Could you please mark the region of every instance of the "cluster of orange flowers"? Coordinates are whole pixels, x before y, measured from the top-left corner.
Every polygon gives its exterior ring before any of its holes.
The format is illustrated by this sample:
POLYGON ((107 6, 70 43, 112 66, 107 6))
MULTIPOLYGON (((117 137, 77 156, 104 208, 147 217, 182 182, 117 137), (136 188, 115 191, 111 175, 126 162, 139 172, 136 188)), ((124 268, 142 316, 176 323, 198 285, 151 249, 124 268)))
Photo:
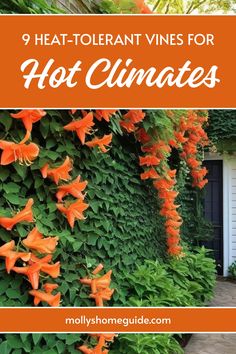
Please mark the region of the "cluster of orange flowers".
POLYGON ((186 119, 181 119, 179 126, 180 130, 179 134, 185 135, 186 139, 183 143, 183 151, 180 156, 185 160, 190 170, 191 175, 193 179, 193 187, 197 187, 202 189, 208 181, 205 177, 207 173, 207 169, 205 167, 201 167, 201 162, 197 158, 198 149, 196 148, 199 146, 203 147, 209 144, 209 141, 206 133, 203 128, 203 124, 207 122, 207 116, 200 116, 195 112, 189 111, 186 119))
MULTIPOLYGON (((108 122, 110 121, 110 117, 115 114, 116 110, 97 110, 95 113, 91 112, 87 113, 87 111, 82 111, 83 118, 78 119, 74 120, 70 123, 65 126, 64 125, 64 129, 68 131, 74 131, 77 135, 80 140, 82 145, 86 145, 91 148, 98 146, 101 152, 106 153, 110 144, 112 140, 112 134, 104 135, 101 139, 95 136, 91 141, 85 142, 86 135, 91 135, 93 132, 92 128, 95 124, 93 120, 93 116, 100 121, 103 119, 108 122)), ((77 110, 72 110, 73 115, 77 110)))
MULTIPOLYGON (((61 295, 59 291, 55 296, 51 293, 59 286, 57 284, 47 283, 43 285, 43 290, 38 290, 40 277, 41 273, 46 274, 53 278, 57 278, 60 273, 60 262, 51 265, 52 257, 52 253, 54 252, 58 242, 58 237, 46 237, 45 239, 35 226, 34 228, 16 247, 14 239, 6 243, 0 247, 0 256, 5 258, 6 269, 8 274, 12 271, 26 276, 33 289, 29 291, 30 295, 34 296, 34 304, 38 305, 41 301, 46 302, 51 306, 59 306, 61 295), (15 265, 18 260, 23 260, 23 266, 20 267, 15 265), (23 247, 27 249, 23 251, 19 251, 19 247, 23 247), (43 256, 39 259, 38 255, 43 256)), ((33 211, 32 212, 33 199, 29 199, 24 209, 12 217, 0 217, 0 225, 8 230, 12 230, 15 225, 22 222, 34 222, 33 211)))
POLYGON ((158 192, 159 197, 162 201, 160 215, 164 216, 166 220, 165 223, 165 227, 167 238, 168 254, 176 256, 180 256, 182 253, 182 248, 179 243, 180 243, 180 227, 182 223, 182 219, 177 210, 177 208, 180 206, 175 204, 175 200, 178 194, 173 188, 176 183, 176 179, 175 178, 176 174, 176 170, 167 170, 165 176, 165 177, 158 179, 153 183, 158 192))
MULTIPOLYGON (((106 301, 111 300, 111 298, 114 292, 114 289, 110 289, 111 278, 112 270, 111 270, 104 275, 99 277, 89 278, 84 278, 80 279, 80 282, 85 285, 87 285, 91 287, 91 293, 89 297, 95 300, 96 306, 103 307, 103 303, 104 299, 106 301)), ((92 273, 95 276, 103 269, 103 265, 101 264, 100 263, 92 273)))
MULTIPOLYGON (((100 307, 104 306, 104 301, 110 301, 115 289, 110 289, 112 270, 111 270, 104 275, 99 277, 95 276, 105 267, 100 263, 91 274, 95 277, 90 278, 83 278, 79 280, 83 284, 91 287, 91 293, 89 297, 95 300, 96 306, 100 307)), ((90 336, 98 338, 98 344, 93 348, 89 348, 85 345, 78 347, 80 351, 86 354, 108 354, 108 350, 102 348, 106 347, 106 342, 111 342, 114 340, 115 334, 93 334, 90 336)))
POLYGON ((73 168, 73 161, 67 156, 64 162, 60 166, 56 167, 50 167, 48 163, 44 165, 41 169, 41 171, 43 178, 51 178, 58 187, 56 195, 58 202, 56 205, 58 210, 63 213, 66 217, 71 228, 74 229, 74 224, 76 219, 83 220, 85 219, 83 212, 90 206, 84 202, 85 195, 81 193, 83 192, 87 185, 87 181, 80 181, 80 175, 73 181, 67 184, 58 185, 60 181, 67 181, 71 179, 70 172, 73 168), (68 195, 70 195, 77 198, 75 202, 67 201, 63 203, 63 198, 68 195))
POLYGON ((7 165, 17 161, 21 164, 31 165, 32 161, 36 159, 39 154, 39 147, 35 143, 31 143, 27 144, 25 143, 29 140, 31 133, 33 124, 39 120, 46 115, 46 112, 42 110, 23 110, 15 114, 11 114, 11 117, 15 119, 21 119, 26 129, 26 133, 25 136, 21 142, 17 143, 9 141, 0 140, 0 149, 3 150, 0 163, 2 165, 7 165))
POLYGON ((145 117, 145 113, 140 110, 130 110, 121 118, 123 118, 120 122, 120 126, 126 130, 129 133, 135 132, 137 129, 137 128, 136 124, 141 122, 144 118, 145 117))
MULTIPOLYGON (((209 117, 200 115, 192 111, 188 111, 186 116, 182 116, 178 125, 174 134, 174 138, 169 141, 170 146, 179 149, 183 149, 179 156, 184 160, 185 160, 190 170, 191 175, 193 179, 192 186, 202 189, 208 181, 205 177, 208 172, 206 168, 201 166, 201 161, 197 157, 198 151, 198 147, 203 147, 209 145, 209 140, 207 135, 203 128, 204 123, 206 123, 209 117)), ((172 116, 172 112, 169 112, 170 119, 172 116)))
MULTIPOLYGON (((166 218, 165 224, 165 228, 167 236, 168 254, 178 256, 182 254, 182 248, 180 245, 180 227, 182 223, 182 219, 177 210, 179 206, 175 204, 175 200, 178 194, 174 189, 176 182, 176 170, 170 170, 168 166, 168 158, 173 148, 182 149, 180 157, 184 159, 189 167, 193 178, 193 185, 202 188, 208 181, 204 178, 207 173, 206 167, 201 168, 201 163, 197 158, 198 146, 204 146, 209 143, 207 135, 202 126, 207 121, 207 117, 196 113, 198 112, 188 111, 187 115, 181 117, 179 123, 175 126, 174 136, 167 144, 159 138, 155 131, 152 137, 148 135, 143 127, 136 131, 136 138, 142 145, 142 150, 146 155, 140 157, 139 164, 146 167, 145 171, 141 175, 141 179, 154 179, 153 185, 157 189, 159 197, 162 201, 160 214, 166 218)), ((171 120, 174 113, 171 111, 167 112, 171 120)))
POLYGON ((107 344, 107 342, 113 342, 115 337, 118 335, 107 333, 99 334, 90 334, 90 336, 96 338, 98 341, 97 345, 93 348, 89 348, 88 346, 84 345, 81 346, 76 349, 79 349, 82 353, 87 354, 108 354, 109 352, 107 348, 106 350, 107 344))
MULTIPOLYGON (((0 163, 2 165, 7 165, 17 161, 21 164, 29 165, 39 156, 39 147, 34 143, 27 143, 31 135, 33 124, 38 121, 46 115, 46 111, 38 109, 39 110, 22 110, 15 114, 11 114, 11 118, 23 120, 22 121, 26 129, 25 137, 18 143, 12 142, 13 141, 0 140, 0 148, 2 151, 0 163)), ((108 122, 109 122, 111 116, 116 113, 116 110, 96 110, 96 113, 90 112, 82 111, 83 118, 75 120, 65 126, 64 129, 68 131, 75 131, 81 141, 82 145, 86 145, 91 148, 97 146, 103 154, 108 151, 108 148, 112 140, 112 134, 104 135, 101 139, 95 136, 91 141, 85 142, 86 135, 91 135, 93 132, 92 128, 95 124, 93 121, 93 114, 96 119, 100 121, 103 119, 108 122)), ((72 110, 73 115, 77 110, 72 110)))
POLYGON ((146 170, 140 175, 141 179, 153 179, 153 184, 158 193, 160 200, 162 200, 160 214, 166 218, 165 227, 167 237, 168 253, 177 256, 181 254, 182 248, 179 244, 180 240, 180 227, 182 223, 182 219, 177 211, 178 205, 175 204, 175 198, 177 197, 178 193, 173 189, 176 183, 176 170, 169 170, 167 160, 172 148, 162 140, 157 138, 155 139, 151 138, 143 128, 142 128, 137 131, 136 138, 142 145, 142 151, 147 154, 144 156, 140 156, 139 160, 140 166, 145 166, 146 170), (160 172, 158 174, 156 168, 159 167, 160 172))

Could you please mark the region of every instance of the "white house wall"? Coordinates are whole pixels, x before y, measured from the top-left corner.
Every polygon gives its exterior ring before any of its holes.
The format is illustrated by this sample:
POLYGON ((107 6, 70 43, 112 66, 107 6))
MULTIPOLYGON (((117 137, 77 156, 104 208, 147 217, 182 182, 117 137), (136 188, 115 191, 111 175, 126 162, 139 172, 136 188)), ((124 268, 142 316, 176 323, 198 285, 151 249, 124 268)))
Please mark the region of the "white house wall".
POLYGON ((236 260, 236 159, 230 161, 229 167, 230 169, 229 173, 230 177, 230 208, 229 213, 230 211, 229 220, 230 226, 231 249, 231 260, 230 258, 231 263, 236 260))

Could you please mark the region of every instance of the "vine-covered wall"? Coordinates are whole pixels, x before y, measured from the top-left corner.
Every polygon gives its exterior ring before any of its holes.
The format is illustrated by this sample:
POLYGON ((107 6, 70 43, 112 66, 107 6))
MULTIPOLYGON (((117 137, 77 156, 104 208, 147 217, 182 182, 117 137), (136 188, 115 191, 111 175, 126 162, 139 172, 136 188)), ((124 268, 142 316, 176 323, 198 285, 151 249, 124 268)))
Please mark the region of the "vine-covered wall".
POLYGON ((209 124, 207 130, 209 137, 216 146, 216 147, 219 152, 227 152, 231 153, 236 152, 236 110, 209 110, 209 124))
MULTIPOLYGON (((61 285, 59 289, 63 294, 62 306, 72 305, 77 306, 91 305, 78 279, 86 274, 86 266, 91 269, 99 262, 104 263, 106 269, 112 268, 114 272, 114 278, 117 290, 114 296, 114 301, 121 304, 125 302, 125 294, 123 294, 121 285, 124 273, 132 270, 136 264, 146 258, 154 259, 162 254, 165 249, 165 236, 158 212, 158 203, 151 186, 141 181, 139 175, 141 170, 138 164, 138 153, 137 146, 123 137, 117 137, 113 139, 112 149, 106 154, 99 153, 95 150, 85 147, 81 150, 79 140, 69 134, 61 135, 61 127, 72 119, 67 112, 49 112, 49 115, 33 126, 32 139, 40 145, 40 156, 31 166, 22 166, 17 162, 11 165, 0 167, 1 192, 0 205, 0 215, 8 215, 12 212, 22 209, 28 199, 33 196, 34 202, 33 210, 38 230, 45 235, 52 236, 58 236, 60 241, 55 256, 56 260, 60 259, 62 272, 59 281, 61 285), (86 220, 76 223, 72 232, 66 219, 56 208, 56 187, 51 181, 43 179, 40 169, 48 160, 53 161, 64 160, 68 155, 73 159, 74 163, 73 171, 74 177, 81 175, 83 180, 88 180, 85 200, 90 206, 86 213, 86 220)), ((26 284, 22 285, 22 277, 13 273, 9 276, 5 271, 5 266, 1 262, 1 273, 0 306, 22 306, 32 301, 27 294, 29 288, 26 284)), ((23 131, 19 122, 13 121, 8 112, 1 112, 0 119, 1 128, 0 138, 7 134, 12 139, 17 141, 22 138, 23 131)), ((4 242, 26 236, 33 227, 19 223, 14 230, 10 232, 0 228, 0 239, 4 242)), ((107 129, 100 123, 100 129, 107 129)))
MULTIPOLYGON (((0 306, 25 306, 33 303, 32 295, 43 296, 42 306, 52 305, 51 299, 61 293, 61 306, 91 306, 95 302, 89 297, 88 288, 79 280, 89 276, 98 263, 102 263, 106 271, 112 269, 112 289, 114 293, 109 305, 127 306, 131 300, 135 303, 153 306, 160 300, 160 305, 180 306, 199 305, 205 301, 202 293, 206 286, 206 277, 201 275, 199 284, 192 286, 192 273, 199 273, 199 265, 191 271, 189 265, 185 264, 185 258, 180 245, 179 229, 182 221, 172 198, 178 195, 173 186, 183 194, 186 179, 191 171, 192 177, 188 181, 188 186, 195 181, 200 187, 204 180, 205 172, 195 158, 198 143, 206 140, 202 125, 206 121, 205 112, 125 111, 108 111, 84 112, 26 110, 19 112, 0 111, 0 143, 1 155, 0 178, 0 254, 2 261, 0 265, 0 306), (86 210, 78 215, 73 227, 70 217, 64 215, 58 206, 69 207, 73 204, 75 189, 70 189, 71 196, 65 195, 62 203, 57 192, 62 188, 71 186, 79 178, 87 184, 77 196, 86 210), (34 262, 42 262, 42 254, 53 251, 53 264, 46 264, 46 273, 40 274, 39 289, 31 279, 28 271, 34 262), (165 269, 169 259, 166 241, 170 241, 168 248, 176 257, 175 273, 178 266, 186 269, 184 282, 172 277, 172 269, 165 269), (90 134, 114 138, 106 146, 92 147, 97 138, 90 134), (44 295, 44 286, 49 283, 58 286, 57 295, 44 295), (31 200, 32 216, 22 219, 18 216, 31 200), (141 288, 137 268, 143 266, 144 279, 141 288), (47 272, 60 262, 60 275, 47 272), (154 297, 156 283, 155 276, 160 280, 159 297, 154 297), (141 120, 144 126, 133 134, 141 120), (35 225, 40 234, 31 233, 35 225), (181 148, 185 160, 179 160, 181 148), (12 255, 16 256, 13 264, 9 261, 12 255), (168 295, 174 291, 171 303, 168 295), (151 269, 148 262, 156 262, 151 269), (129 274, 136 274, 137 281, 129 274), (33 246, 33 255, 28 256, 33 246), (177 141, 182 138, 183 146, 177 141), (142 142, 148 138, 148 145, 142 142), (181 263, 178 258, 184 257, 181 263)), ((0 350, 6 349, 6 353, 20 354, 23 347, 25 352, 40 353, 75 353, 75 343, 81 342, 80 335, 8 335, 0 337, 0 350), (55 348, 50 352, 50 345, 55 348)), ((214 266, 211 262, 209 272, 207 297, 211 295, 214 282, 214 266)), ((186 262, 192 257, 194 266, 207 260, 205 252, 198 256, 186 255, 186 262)), ((187 229, 186 238, 191 245, 194 236, 187 229)), ((195 217, 194 209, 190 209, 190 219, 195 217)), ((156 344, 164 338, 155 336, 156 344)), ((183 210, 188 213, 188 208, 181 202, 183 210)), ((189 222, 188 217, 183 215, 184 222, 189 222)), ((179 345, 172 338, 173 346, 179 345)))

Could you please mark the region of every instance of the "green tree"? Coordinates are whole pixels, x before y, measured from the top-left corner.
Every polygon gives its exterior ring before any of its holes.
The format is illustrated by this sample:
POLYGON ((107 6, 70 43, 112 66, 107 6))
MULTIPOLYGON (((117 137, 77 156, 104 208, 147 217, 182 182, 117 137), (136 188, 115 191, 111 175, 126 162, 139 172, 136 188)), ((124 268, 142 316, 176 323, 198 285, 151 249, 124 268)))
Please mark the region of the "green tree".
POLYGON ((178 0, 160 0, 154 1, 156 0, 150 0, 149 3, 157 13, 176 14, 181 14, 204 13, 226 13, 230 11, 236 11, 236 0, 178 0))

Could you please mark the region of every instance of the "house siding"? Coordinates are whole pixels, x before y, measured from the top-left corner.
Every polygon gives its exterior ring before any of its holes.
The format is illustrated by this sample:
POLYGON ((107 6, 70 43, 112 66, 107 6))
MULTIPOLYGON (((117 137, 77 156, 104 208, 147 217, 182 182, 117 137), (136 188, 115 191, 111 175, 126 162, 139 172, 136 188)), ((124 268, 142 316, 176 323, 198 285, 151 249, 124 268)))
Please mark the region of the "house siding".
POLYGON ((231 206, 230 211, 230 215, 231 233, 231 244, 232 242, 231 249, 231 262, 234 262, 236 259, 236 160, 232 160, 230 164, 230 176, 231 188, 230 202, 231 206))

